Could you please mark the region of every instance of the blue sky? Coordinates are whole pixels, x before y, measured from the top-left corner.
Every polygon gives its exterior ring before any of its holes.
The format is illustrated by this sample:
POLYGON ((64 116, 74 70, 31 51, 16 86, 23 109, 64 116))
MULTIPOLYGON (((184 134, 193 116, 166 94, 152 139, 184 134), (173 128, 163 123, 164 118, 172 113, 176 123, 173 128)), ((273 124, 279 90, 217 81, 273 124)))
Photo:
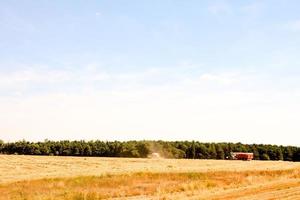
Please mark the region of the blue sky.
POLYGON ((298 123, 300 107, 300 67, 300 5, 299 1, 167 1, 0 1, 0 113, 0 138, 7 140, 26 139, 30 140, 57 139, 99 139, 108 140, 149 139, 219 141, 239 141, 247 143, 270 143, 299 145, 299 128, 298 123))

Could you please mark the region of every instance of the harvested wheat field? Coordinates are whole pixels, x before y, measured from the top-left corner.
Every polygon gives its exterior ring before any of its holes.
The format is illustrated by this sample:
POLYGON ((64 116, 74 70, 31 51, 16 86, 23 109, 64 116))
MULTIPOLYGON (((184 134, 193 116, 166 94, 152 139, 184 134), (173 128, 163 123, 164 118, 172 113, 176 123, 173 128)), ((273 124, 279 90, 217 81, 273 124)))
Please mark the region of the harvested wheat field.
POLYGON ((273 161, 232 161, 210 160, 145 159, 74 157, 28 156, 0 155, 0 199, 66 199, 150 199, 246 199, 300 199, 300 163, 293 162, 273 161))

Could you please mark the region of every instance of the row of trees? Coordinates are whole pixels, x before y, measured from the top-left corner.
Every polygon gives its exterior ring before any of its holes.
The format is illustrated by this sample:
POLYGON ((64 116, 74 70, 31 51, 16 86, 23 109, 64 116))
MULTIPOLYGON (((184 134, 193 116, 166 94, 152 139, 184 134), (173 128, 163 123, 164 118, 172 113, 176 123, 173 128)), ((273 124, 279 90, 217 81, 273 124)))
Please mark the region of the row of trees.
POLYGON ((231 152, 253 152, 255 160, 275 160, 300 161, 300 147, 256 144, 226 143, 203 143, 192 141, 178 141, 174 142, 160 141, 128 141, 124 142, 114 141, 107 142, 95 140, 97 141, 52 141, 46 140, 43 142, 35 142, 21 141, 9 143, 5 143, 0 140, 0 153, 5 154, 39 155, 74 156, 87 156, 110 157, 139 157, 144 158, 153 153, 158 153, 162 156, 168 158, 178 158, 201 159, 231 159, 231 152))

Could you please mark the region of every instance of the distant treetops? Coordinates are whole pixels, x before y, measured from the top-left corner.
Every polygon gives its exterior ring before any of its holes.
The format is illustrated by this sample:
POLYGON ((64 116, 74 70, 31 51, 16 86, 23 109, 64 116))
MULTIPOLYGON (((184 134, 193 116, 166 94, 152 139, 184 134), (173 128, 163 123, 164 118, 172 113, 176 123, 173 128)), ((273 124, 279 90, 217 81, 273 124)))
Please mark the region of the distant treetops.
POLYGON ((193 141, 176 141, 172 142, 162 141, 128 141, 124 142, 116 141, 70 141, 66 140, 62 141, 52 141, 46 140, 43 142, 29 142, 24 140, 10 143, 6 143, 0 140, 0 153, 5 154, 34 155, 67 156, 83 156, 106 157, 126 157, 145 158, 151 155, 158 154, 162 157, 169 158, 205 159, 231 159, 231 152, 252 152, 255 160, 275 160, 296 161, 300 161, 300 148, 292 146, 279 146, 275 145, 253 144, 231 143, 204 143, 193 141))

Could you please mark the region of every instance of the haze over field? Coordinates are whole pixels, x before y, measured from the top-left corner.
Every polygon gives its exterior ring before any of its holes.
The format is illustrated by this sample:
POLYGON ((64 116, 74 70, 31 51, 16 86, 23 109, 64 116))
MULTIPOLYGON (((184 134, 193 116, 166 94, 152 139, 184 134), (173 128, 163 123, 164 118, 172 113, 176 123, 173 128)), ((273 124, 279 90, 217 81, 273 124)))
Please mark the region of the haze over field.
POLYGON ((295 0, 288 1, 217 1, 75 1, 21 1, 0 1, 0 139, 11 141, 23 139, 34 141, 47 139, 54 140, 70 139, 103 140, 128 140, 132 139, 169 140, 194 140, 214 142, 233 142, 278 144, 299 146, 300 80, 299 56, 300 48, 300 2, 295 0))

